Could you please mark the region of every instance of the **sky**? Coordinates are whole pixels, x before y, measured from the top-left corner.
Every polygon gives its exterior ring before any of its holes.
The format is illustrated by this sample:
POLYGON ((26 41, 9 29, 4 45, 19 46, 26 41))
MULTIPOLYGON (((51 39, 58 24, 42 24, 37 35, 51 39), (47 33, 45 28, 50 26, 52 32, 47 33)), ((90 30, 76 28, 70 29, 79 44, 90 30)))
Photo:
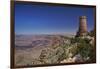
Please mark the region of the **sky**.
POLYGON ((76 7, 72 6, 74 7, 68 6, 69 7, 65 6, 67 7, 61 6, 56 6, 40 5, 33 5, 29 4, 15 3, 15 13, 14 11, 15 15, 15 33, 18 34, 74 34, 78 31, 79 21, 79 16, 87 16, 87 19, 88 31, 92 30, 94 26, 94 13, 93 8, 85 7, 76 7))

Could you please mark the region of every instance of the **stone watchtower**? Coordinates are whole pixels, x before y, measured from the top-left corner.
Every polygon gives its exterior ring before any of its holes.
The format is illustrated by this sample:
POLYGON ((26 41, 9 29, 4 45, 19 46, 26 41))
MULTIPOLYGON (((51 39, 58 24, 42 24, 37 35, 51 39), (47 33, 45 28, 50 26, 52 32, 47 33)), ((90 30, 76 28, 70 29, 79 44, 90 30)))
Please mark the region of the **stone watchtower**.
POLYGON ((78 31, 76 35, 78 37, 82 36, 86 36, 88 31, 87 30, 87 17, 85 16, 80 16, 79 19, 79 27, 78 31))

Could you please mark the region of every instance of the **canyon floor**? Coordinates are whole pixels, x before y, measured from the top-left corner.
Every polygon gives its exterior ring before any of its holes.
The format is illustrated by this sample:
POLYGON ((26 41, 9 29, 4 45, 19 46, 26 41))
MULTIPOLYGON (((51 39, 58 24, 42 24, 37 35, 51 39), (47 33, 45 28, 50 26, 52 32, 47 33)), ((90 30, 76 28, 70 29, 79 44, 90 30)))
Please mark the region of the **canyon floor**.
MULTIPOLYGON (((86 39, 74 38, 74 36, 73 35, 67 36, 69 35, 64 36, 66 35, 16 35, 15 38, 15 65, 18 66, 36 65, 41 64, 51 64, 66 63, 71 63, 84 62, 88 61, 92 59, 91 57, 93 54, 91 56, 91 53, 93 53, 93 44, 91 45, 90 43, 91 39, 87 38, 86 39), (87 48, 87 49, 84 48, 88 47, 87 48), (81 46, 82 45, 84 46, 81 46), (86 53, 87 52, 89 53, 86 53)), ((91 36, 90 38, 92 38, 91 36)))

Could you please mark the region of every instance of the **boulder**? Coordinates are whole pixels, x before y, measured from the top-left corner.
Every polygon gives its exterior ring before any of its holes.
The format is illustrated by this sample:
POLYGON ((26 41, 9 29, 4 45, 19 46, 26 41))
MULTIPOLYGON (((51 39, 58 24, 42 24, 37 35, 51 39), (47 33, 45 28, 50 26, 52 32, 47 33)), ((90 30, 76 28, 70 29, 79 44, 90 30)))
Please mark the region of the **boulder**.
POLYGON ((79 54, 78 54, 74 56, 73 59, 74 62, 83 62, 83 59, 81 55, 79 54))

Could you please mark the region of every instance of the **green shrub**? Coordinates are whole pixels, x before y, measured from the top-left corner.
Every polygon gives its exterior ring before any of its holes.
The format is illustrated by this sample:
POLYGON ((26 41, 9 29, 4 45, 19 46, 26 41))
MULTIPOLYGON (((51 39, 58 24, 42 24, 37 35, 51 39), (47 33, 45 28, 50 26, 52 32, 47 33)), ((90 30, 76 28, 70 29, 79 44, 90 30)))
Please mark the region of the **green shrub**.
POLYGON ((93 48, 91 45, 90 43, 89 45, 89 41, 86 39, 83 40, 79 42, 81 43, 78 45, 78 50, 77 48, 78 52, 79 53, 80 53, 83 58, 90 57, 91 60, 92 57, 90 56, 93 56, 93 50, 92 52, 93 48))
POLYGON ((95 55, 93 46, 89 43, 91 41, 87 38, 83 38, 85 39, 80 38, 76 37, 78 38, 73 38, 71 39, 71 43, 74 45, 75 43, 79 44, 76 46, 78 48, 74 48, 76 47, 74 46, 73 47, 71 52, 74 54, 78 54, 78 53, 84 58, 90 57, 90 59, 96 58, 95 57, 95 55))
POLYGON ((92 37, 96 35, 95 34, 94 30, 90 30, 92 31, 88 32, 88 35, 92 37))

